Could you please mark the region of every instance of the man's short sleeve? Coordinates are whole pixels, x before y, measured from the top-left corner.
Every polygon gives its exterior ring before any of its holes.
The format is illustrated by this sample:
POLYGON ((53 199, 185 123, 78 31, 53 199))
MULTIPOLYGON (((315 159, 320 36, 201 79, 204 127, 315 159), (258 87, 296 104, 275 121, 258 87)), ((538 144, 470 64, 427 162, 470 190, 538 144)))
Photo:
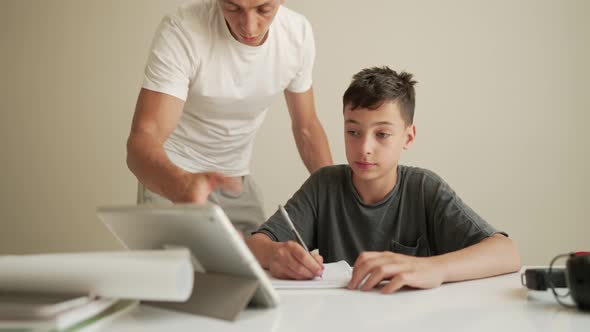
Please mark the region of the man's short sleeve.
POLYGON ((153 39, 152 46, 145 69, 145 75, 143 83, 143 88, 154 91, 168 94, 176 97, 184 101, 186 101, 190 79, 194 70, 194 63, 193 56, 188 34, 184 32, 181 25, 171 16, 166 16, 160 24, 153 39))
POLYGON ((303 37, 301 66, 295 77, 291 81, 287 89, 290 92, 300 93, 308 91, 312 85, 312 74, 315 58, 315 44, 311 25, 308 20, 304 18, 304 37, 303 37))

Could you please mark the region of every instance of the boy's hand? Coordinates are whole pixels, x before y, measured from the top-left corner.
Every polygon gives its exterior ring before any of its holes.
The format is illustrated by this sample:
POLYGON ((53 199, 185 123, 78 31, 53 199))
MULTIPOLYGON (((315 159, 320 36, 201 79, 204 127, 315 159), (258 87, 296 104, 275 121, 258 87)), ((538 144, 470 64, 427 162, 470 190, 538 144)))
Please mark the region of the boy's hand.
POLYGON ((300 245, 293 241, 280 243, 274 252, 269 262, 268 266, 272 276, 281 279, 290 279, 303 280, 312 279, 317 276, 321 276, 323 269, 323 257, 314 253, 311 255, 300 245))
POLYGON ((381 289, 381 293, 387 294, 395 292, 404 286, 409 286, 417 288, 434 288, 439 286, 443 283, 444 279, 443 273, 431 259, 427 257, 414 257, 385 251, 387 252, 365 252, 361 253, 354 264, 352 277, 348 285, 348 289, 357 289, 360 285, 362 291, 367 291, 378 285, 382 281, 391 281, 381 289), (361 282, 366 278, 368 279, 361 285, 361 282))

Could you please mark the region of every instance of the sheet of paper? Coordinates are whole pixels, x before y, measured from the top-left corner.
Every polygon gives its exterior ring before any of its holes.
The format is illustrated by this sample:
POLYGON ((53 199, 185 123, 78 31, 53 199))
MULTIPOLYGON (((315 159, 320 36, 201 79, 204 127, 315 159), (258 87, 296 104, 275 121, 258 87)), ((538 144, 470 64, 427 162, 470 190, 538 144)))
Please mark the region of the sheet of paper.
POLYGON ((50 254, 9 256, 0 256, 0 290, 10 291, 51 292, 86 294, 117 298, 168 301, 184 301, 192 294, 194 273, 189 251, 185 249, 174 250, 103 252, 50 254))
POLYGON ((297 289, 332 288, 341 288, 346 287, 352 276, 352 269, 345 260, 337 262, 324 264, 324 272, 322 277, 317 277, 312 280, 288 280, 278 279, 271 276, 269 271, 266 271, 274 288, 279 289, 297 289))

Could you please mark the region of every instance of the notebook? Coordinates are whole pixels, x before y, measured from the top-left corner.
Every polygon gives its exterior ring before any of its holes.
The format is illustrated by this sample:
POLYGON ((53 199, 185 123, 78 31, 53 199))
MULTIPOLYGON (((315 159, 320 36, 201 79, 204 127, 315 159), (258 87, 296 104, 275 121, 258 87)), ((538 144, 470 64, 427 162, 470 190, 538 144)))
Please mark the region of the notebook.
POLYGON ((311 280, 288 280, 275 278, 270 275, 270 271, 265 271, 271 280, 272 286, 276 289, 310 289, 333 288, 342 288, 346 287, 352 276, 352 269, 346 261, 342 260, 337 262, 324 264, 324 271, 322 277, 317 277, 311 280))
POLYGON ((93 298, 86 296, 74 296, 47 294, 34 294, 0 293, 0 331, 59 331, 76 327, 89 325, 124 311, 137 305, 137 301, 129 300, 120 300, 105 298, 93 298))
POLYGON ((36 293, 6 292, 0 290, 0 320, 13 319, 40 319, 55 316, 60 313, 80 306, 92 301, 92 297, 85 295, 57 294, 58 293, 36 293))

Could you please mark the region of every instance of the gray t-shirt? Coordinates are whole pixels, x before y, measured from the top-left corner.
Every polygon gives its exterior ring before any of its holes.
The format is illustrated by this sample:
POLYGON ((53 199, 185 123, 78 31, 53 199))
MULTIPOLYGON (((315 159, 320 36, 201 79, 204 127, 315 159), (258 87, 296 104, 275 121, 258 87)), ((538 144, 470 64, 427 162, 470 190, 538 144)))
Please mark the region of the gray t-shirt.
MULTIPOLYGON (((337 165, 322 168, 310 176, 302 186, 287 203, 285 208, 304 241, 310 250, 318 248, 326 263, 346 260, 351 266, 362 251, 390 251, 411 256, 434 256, 458 250, 474 244, 498 232, 463 202, 444 180, 431 171, 419 168, 398 165, 398 179, 393 189, 381 202, 371 205, 363 203, 352 182, 352 174, 349 165, 337 165)), ((283 242, 296 239, 278 211, 256 231, 265 234, 275 241, 283 242)))

